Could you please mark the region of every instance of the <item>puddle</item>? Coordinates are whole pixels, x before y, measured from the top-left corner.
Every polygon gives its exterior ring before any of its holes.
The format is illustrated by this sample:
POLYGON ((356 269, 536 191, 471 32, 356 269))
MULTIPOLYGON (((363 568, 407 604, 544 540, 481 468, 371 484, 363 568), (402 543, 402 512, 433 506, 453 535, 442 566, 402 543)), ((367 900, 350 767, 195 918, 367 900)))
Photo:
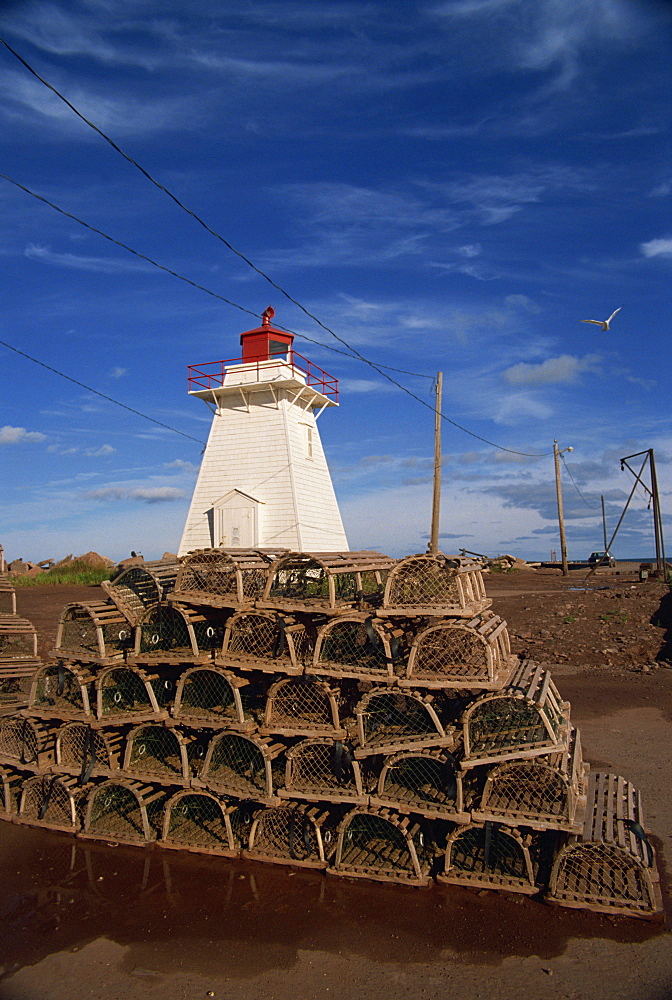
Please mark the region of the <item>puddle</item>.
POLYGON ((498 966, 506 956, 537 956, 549 958, 563 953, 572 938, 595 938, 627 943, 645 941, 661 932, 655 925, 546 906, 527 897, 443 886, 426 889, 339 879, 313 871, 194 855, 157 848, 112 847, 0 821, 0 919, 4 928, 0 943, 0 965, 8 976, 57 952, 78 950, 100 937, 129 947, 128 965, 152 972, 197 972, 242 979, 267 971, 297 966, 300 952, 313 951, 398 965, 410 963, 445 964, 447 954, 454 961, 498 966))

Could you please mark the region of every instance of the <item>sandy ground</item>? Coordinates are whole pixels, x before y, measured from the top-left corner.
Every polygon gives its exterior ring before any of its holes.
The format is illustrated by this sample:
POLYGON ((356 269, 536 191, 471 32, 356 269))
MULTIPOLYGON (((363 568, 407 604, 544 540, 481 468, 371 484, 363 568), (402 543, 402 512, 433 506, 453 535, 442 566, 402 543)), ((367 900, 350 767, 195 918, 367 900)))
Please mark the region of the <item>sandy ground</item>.
MULTIPOLYGON (((0 823, 0 996, 5 1000, 178 1000, 211 996, 247 1000, 288 1000, 292 998, 392 998, 453 997, 495 1000, 669 1000, 672 996, 672 936, 666 929, 645 922, 553 907, 516 895, 438 887, 425 890, 333 878, 302 870, 76 840, 70 836, 0 823)), ((581 728, 585 756, 594 765, 624 774, 642 791, 646 821, 657 850, 669 920, 672 914, 668 872, 672 871, 672 803, 670 796, 672 729, 672 670, 660 665, 670 649, 669 589, 655 583, 639 584, 635 578, 600 576, 588 585, 607 589, 581 591, 583 577, 567 580, 552 574, 521 573, 490 577, 487 587, 495 610, 508 620, 518 650, 549 663, 562 695, 572 702, 572 721, 581 728)), ((95 599, 100 592, 89 587, 19 590, 19 613, 38 625, 43 651, 52 647, 58 610, 71 600, 95 599)))

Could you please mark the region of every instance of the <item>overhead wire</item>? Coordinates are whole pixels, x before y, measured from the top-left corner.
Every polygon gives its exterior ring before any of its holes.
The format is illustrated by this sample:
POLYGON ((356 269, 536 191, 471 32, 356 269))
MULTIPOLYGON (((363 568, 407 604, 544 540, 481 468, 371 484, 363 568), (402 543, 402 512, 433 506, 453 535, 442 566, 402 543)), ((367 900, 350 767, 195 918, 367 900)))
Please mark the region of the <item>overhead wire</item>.
POLYGON ((563 454, 561 454, 561 458, 564 466, 573 484, 576 491, 584 503, 589 509, 594 510, 598 510, 597 506, 591 505, 586 499, 581 492, 566 462, 565 458, 563 454))
MULTIPOLYGON (((0 173, 0 177, 54 210, 153 266, 223 302, 257 318, 257 314, 252 311, 163 265, 74 215, 5 174, 0 173)), ((355 354, 344 352, 309 337, 302 333, 297 333, 279 325, 278 328, 286 330, 310 342, 355 360, 359 359, 363 361, 391 383, 432 412, 437 412, 435 407, 381 370, 390 366, 378 365, 356 352, 355 354)), ((500 445, 470 430, 441 412, 440 418, 468 435, 498 450, 525 457, 539 458, 545 457, 550 453, 526 453, 500 445)), ((428 379, 434 376, 420 376, 428 379)), ((406 372, 411 375, 419 374, 406 372)))

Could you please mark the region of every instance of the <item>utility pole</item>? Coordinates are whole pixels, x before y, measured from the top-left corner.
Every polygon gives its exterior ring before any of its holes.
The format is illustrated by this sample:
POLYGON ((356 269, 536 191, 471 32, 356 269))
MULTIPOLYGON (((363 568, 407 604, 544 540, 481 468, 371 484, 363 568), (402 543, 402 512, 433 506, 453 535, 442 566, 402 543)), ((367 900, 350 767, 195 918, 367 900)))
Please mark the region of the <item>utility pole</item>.
POLYGON ((562 491, 560 468, 560 456, 566 451, 573 451, 571 445, 559 451, 557 440, 554 440, 553 450, 554 454, 556 490, 560 539, 563 577, 568 575, 568 568, 567 551, 564 522, 562 491))
POLYGON ((603 527, 604 552, 607 552, 607 538, 606 523, 605 508, 604 497, 602 494, 601 497, 602 519, 603 527))
POLYGON ((439 533, 441 485, 441 435, 442 403, 442 372, 438 372, 436 381, 435 428, 434 458, 433 499, 429 553, 435 553, 439 551, 438 545, 439 533))

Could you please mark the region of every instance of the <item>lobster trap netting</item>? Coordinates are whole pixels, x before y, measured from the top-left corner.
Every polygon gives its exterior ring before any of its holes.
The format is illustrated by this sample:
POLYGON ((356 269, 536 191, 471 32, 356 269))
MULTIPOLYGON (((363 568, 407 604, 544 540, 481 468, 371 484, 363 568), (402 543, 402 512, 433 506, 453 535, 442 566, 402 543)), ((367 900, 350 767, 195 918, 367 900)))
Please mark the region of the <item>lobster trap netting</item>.
POLYGON ((46 767, 54 762, 54 750, 56 727, 48 725, 37 720, 16 716, 0 717, 0 758, 17 765, 25 765, 32 769, 46 767))
POLYGON ((402 751, 387 759, 380 774, 375 801, 390 805, 403 812, 414 811, 422 813, 454 815, 460 808, 460 779, 457 763, 450 753, 440 750, 429 750, 410 752, 402 751))
POLYGON ((220 549, 192 551, 183 561, 179 571, 173 599, 206 605, 233 607, 245 603, 250 603, 262 595, 267 581, 268 569, 273 555, 251 550, 231 552, 220 549))
POLYGON ((16 615, 16 596, 14 588, 0 576, 0 615, 16 615))
POLYGON ((242 669, 257 669, 296 674, 302 671, 304 662, 312 655, 313 639, 304 625, 277 613, 259 612, 238 612, 227 621, 221 657, 223 665, 231 664, 242 669))
POLYGON ((354 759, 347 745, 341 741, 326 739, 308 739, 291 748, 287 754, 285 790, 288 795, 315 799, 328 798, 338 801, 358 798, 363 795, 359 762, 354 759))
POLYGON ((216 667, 194 667, 185 672, 178 683, 173 714, 175 718, 188 723, 226 728, 232 725, 239 726, 246 722, 240 694, 241 681, 233 675, 216 667))
POLYGON ((119 659, 123 659, 124 653, 133 647, 133 630, 124 616, 113 604, 100 601, 67 605, 61 614, 56 639, 55 655, 92 662, 119 659))
POLYGON ((397 817, 392 811, 384 809, 377 812, 355 809, 345 817, 340 827, 336 859, 334 869, 336 873, 419 884, 427 884, 433 857, 433 848, 421 826, 405 817, 397 817))
POLYGON ((407 677, 409 681, 428 686, 463 687, 475 688, 502 684, 499 676, 502 666, 508 658, 509 646, 505 622, 495 615, 478 617, 468 622, 452 621, 440 622, 421 631, 414 640, 408 660, 407 677))
POLYGON ((363 697, 356 709, 360 744, 370 752, 395 747, 402 749, 405 744, 412 744, 420 742, 439 742, 445 734, 436 714, 431 707, 429 700, 415 693, 383 692, 373 691, 363 697))
POLYGON ((161 819, 166 793, 135 782, 111 779, 96 788, 89 794, 84 823, 84 831, 87 836, 110 841, 143 844, 155 839, 161 826, 161 819))
POLYGON ((536 892, 535 867, 530 851, 530 838, 523 838, 515 828, 504 828, 497 823, 486 823, 482 826, 471 825, 455 831, 449 836, 445 856, 445 874, 440 879, 456 883, 473 884, 529 893, 536 892))
POLYGON ((135 654, 159 658, 163 655, 179 656, 185 659, 190 659, 199 652, 194 646, 186 618, 175 606, 157 605, 144 612, 136 633, 135 654))
POLYGON ((49 664, 38 669, 34 676, 30 699, 30 707, 33 712, 49 713, 55 717, 75 717, 89 716, 92 712, 92 706, 90 702, 90 687, 93 677, 86 671, 81 671, 60 662, 56 664, 49 664))
POLYGON ((20 772, 9 766, 0 766, 0 817, 5 818, 10 818, 15 815, 18 811, 22 786, 25 774, 20 772))
POLYGON ((113 731, 96 730, 85 724, 72 722, 60 728, 56 737, 55 754, 58 767, 68 772, 84 776, 106 774, 119 765, 119 757, 122 740, 121 734, 113 731))
POLYGON ((508 762, 497 767, 490 773, 486 782, 480 805, 474 812, 475 816, 486 814, 520 823, 558 827, 563 827, 574 822, 579 789, 572 786, 570 778, 558 768, 546 763, 545 758, 534 758, 529 760, 508 762))
POLYGON ((29 777, 23 784, 18 817, 19 821, 28 824, 69 831, 75 831, 80 828, 83 816, 83 807, 86 790, 79 786, 75 779, 56 775, 29 777))
POLYGON ((181 783, 189 777, 186 748, 182 739, 176 731, 161 725, 149 725, 138 727, 127 736, 123 770, 131 776, 164 783, 181 783))
POLYGON ((149 682, 141 672, 131 667, 112 667, 102 672, 96 681, 98 700, 98 718, 112 721, 139 716, 150 716, 159 714, 153 689, 149 682))
POLYGON ((344 735, 340 727, 336 693, 324 682, 305 677, 297 678, 285 678, 273 684, 269 690, 263 731, 291 735, 332 734, 336 736, 344 735))
POLYGON ((0 615, 0 665, 6 662, 17 662, 23 660, 34 660, 37 655, 37 633, 32 623, 13 614, 0 615))
POLYGON ((272 796, 274 784, 281 785, 284 777, 282 764, 273 765, 278 755, 266 740, 234 734, 223 733, 214 737, 210 743, 201 774, 201 780, 208 786, 219 792, 241 798, 266 799, 272 796))
POLYGON ((373 606, 380 603, 384 580, 395 560, 376 552, 315 553, 291 553, 279 558, 273 566, 263 597, 263 603, 272 606, 323 611, 329 611, 366 604, 373 606))
POLYGON ((165 846, 230 856, 238 853, 239 846, 235 840, 229 816, 230 810, 226 804, 208 792, 191 790, 176 793, 166 804, 161 843, 165 846))
POLYGON ((335 826, 328 813, 320 809, 293 805, 267 808, 256 815, 251 828, 248 848, 244 853, 246 857, 286 864, 292 864, 309 867, 326 867, 329 857, 333 853, 336 843, 334 834, 335 826))
POLYGON ((547 899, 567 905, 582 905, 604 912, 626 911, 636 915, 649 915, 660 911, 659 895, 652 881, 652 872, 643 862, 616 844, 580 843, 562 849, 554 867, 547 899))
POLYGON ((398 561, 388 576, 383 603, 384 609, 407 610, 429 609, 457 615, 474 614, 489 606, 491 602, 486 598, 481 571, 473 561, 457 557, 448 557, 441 553, 410 556, 398 561))
POLYGON ((141 619, 146 610, 164 601, 174 588, 178 571, 178 562, 166 561, 149 562, 127 568, 112 581, 104 581, 102 586, 114 603, 129 621, 134 624, 141 619))
POLYGON ((28 705, 32 681, 33 668, 26 670, 21 669, 17 670, 12 669, 9 675, 0 667, 0 711, 12 709, 17 710, 28 705))
POLYGON ((330 621, 319 629, 313 660, 313 665, 307 668, 312 673, 377 680, 393 679, 395 663, 401 663, 403 654, 397 633, 388 623, 368 618, 364 621, 353 618, 338 618, 330 621))

